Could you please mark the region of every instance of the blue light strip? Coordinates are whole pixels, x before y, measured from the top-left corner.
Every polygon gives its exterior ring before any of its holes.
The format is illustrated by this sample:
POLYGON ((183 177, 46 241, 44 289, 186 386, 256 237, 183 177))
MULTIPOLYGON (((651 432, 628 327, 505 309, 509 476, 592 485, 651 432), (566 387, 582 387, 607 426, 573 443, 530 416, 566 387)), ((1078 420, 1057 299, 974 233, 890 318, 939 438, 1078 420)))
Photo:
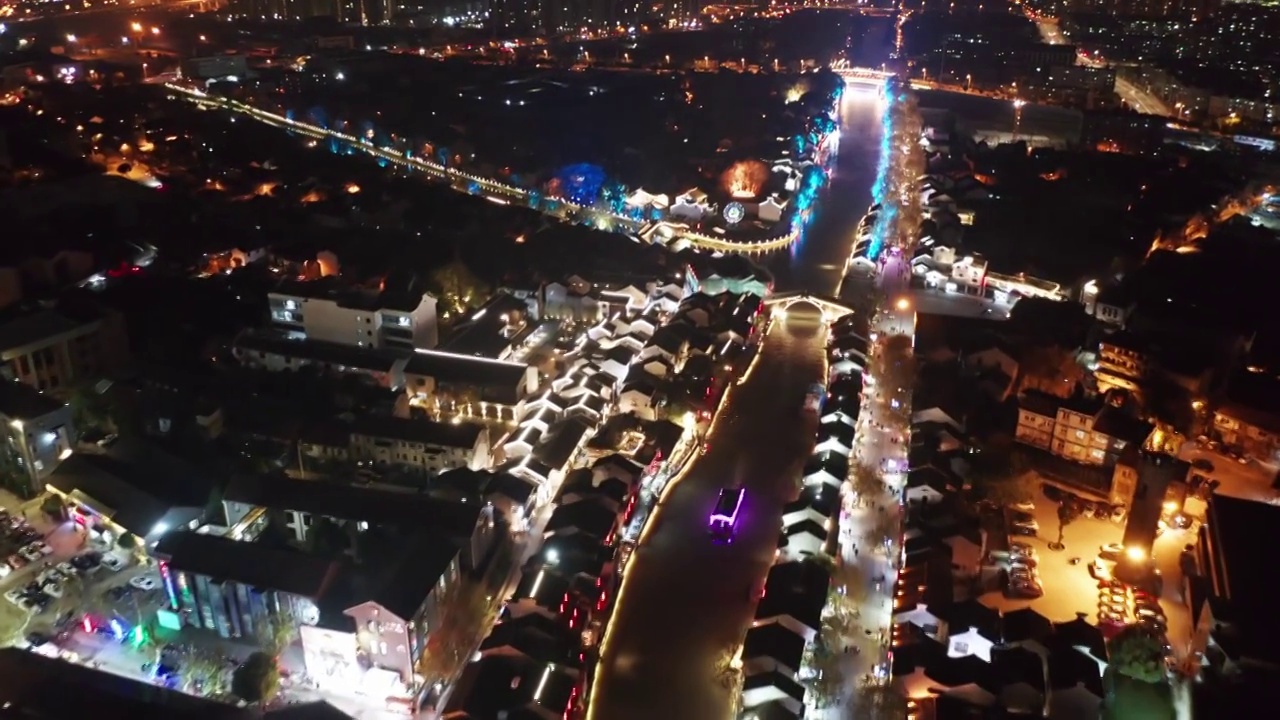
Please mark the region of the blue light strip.
POLYGON ((886 193, 891 164, 892 115, 891 111, 892 103, 900 98, 890 97, 884 104, 881 121, 882 131, 880 154, 878 161, 876 179, 872 188, 872 196, 873 204, 880 204, 881 210, 877 217, 874 230, 871 234, 867 256, 873 262, 877 261, 884 247, 885 239, 890 227, 890 221, 898 213, 897 203, 886 203, 886 193))

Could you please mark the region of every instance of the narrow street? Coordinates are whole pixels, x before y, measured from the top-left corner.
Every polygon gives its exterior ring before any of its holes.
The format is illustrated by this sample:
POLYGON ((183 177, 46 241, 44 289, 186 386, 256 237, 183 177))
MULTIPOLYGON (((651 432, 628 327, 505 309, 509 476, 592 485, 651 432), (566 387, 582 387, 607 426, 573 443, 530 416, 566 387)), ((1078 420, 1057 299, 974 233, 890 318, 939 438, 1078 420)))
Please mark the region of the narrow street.
MULTIPOLYGON (((814 710, 814 716, 826 720, 844 720, 852 715, 860 697, 859 688, 887 669, 889 636, 892 622, 892 596, 897 567, 896 545, 888 548, 876 534, 881 514, 900 512, 900 497, 905 475, 884 473, 885 482, 879 494, 856 498, 845 496, 840 519, 840 551, 842 564, 858 568, 856 575, 865 587, 851 590, 848 594, 862 599, 858 612, 858 628, 848 640, 849 652, 843 665, 846 693, 834 706, 814 710)), ((873 377, 865 390, 855 436, 853 462, 878 467, 897 462, 905 466, 910 439, 908 430, 893 427, 880 410, 879 387, 884 378, 873 377)), ((891 256, 876 279, 877 291, 884 299, 878 320, 870 330, 882 337, 890 335, 911 335, 914 331, 914 310, 910 305, 899 307, 896 301, 909 290, 909 268, 904 257, 891 256)))

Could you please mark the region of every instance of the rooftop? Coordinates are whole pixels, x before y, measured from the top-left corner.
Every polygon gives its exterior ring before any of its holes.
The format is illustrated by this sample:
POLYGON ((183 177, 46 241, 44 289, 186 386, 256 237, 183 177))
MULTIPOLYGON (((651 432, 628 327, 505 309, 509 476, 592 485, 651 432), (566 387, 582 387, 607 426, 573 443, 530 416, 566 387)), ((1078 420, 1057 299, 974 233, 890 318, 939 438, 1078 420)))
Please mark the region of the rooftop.
POLYGON ((8 353, 24 349, 43 340, 79 330, 88 324, 69 317, 55 310, 41 309, 34 312, 25 313, 4 321, 0 321, 0 358, 6 357, 8 353))
POLYGON ((577 673, 562 667, 518 657, 492 655, 471 663, 465 668, 440 717, 444 720, 476 720, 505 717, 521 717, 518 711, 525 709, 535 710, 529 717, 560 717, 568 712, 576 693, 577 673))
POLYGON ((223 495, 225 500, 269 508, 286 509, 339 519, 388 524, 404 528, 428 529, 444 537, 459 539, 469 538, 477 524, 481 508, 479 503, 453 502, 415 493, 362 487, 326 481, 298 480, 282 476, 255 476, 234 478, 223 495))
POLYGON ((360 415, 353 424, 351 430, 352 434, 380 438, 387 438, 409 442, 421 443, 428 446, 459 448, 473 448, 486 427, 477 423, 444 423, 416 418, 412 419, 389 416, 360 415))
POLYGON ((0 381, 0 415, 12 420, 31 420, 45 416, 62 408, 64 404, 53 397, 42 393, 30 386, 16 381, 0 381))
POLYGON ((533 328, 521 322, 528 311, 528 307, 523 300, 506 293, 497 293, 479 310, 472 314, 469 320, 457 326, 442 343, 441 350, 455 354, 491 358, 497 358, 507 348, 533 328))
POLYGON ((1258 533, 1280 525, 1280 506, 1215 494, 1211 500, 1202 537, 1207 534, 1210 542, 1203 546, 1212 554, 1206 572, 1212 581, 1213 595, 1209 600, 1215 619, 1234 627, 1214 636, 1231 657, 1250 656, 1264 659, 1271 663, 1280 663, 1280 632, 1273 620, 1271 577, 1258 569, 1269 566, 1271 548, 1258 533))
POLYGON ((144 446, 127 459, 103 454, 75 453, 60 464, 46 480, 47 484, 64 493, 82 500, 91 499, 95 510, 132 532, 145 537, 172 512, 187 509, 182 518, 183 522, 200 517, 203 512, 216 478, 201 472, 198 468, 155 448, 144 446))
POLYGON ((432 377, 439 385, 464 384, 492 388, 503 393, 502 397, 494 396, 495 401, 505 399, 513 404, 518 397, 520 388, 530 371, 526 365, 437 351, 419 350, 409 358, 405 368, 405 374, 432 377))
POLYGON ((782 616, 791 616, 808 627, 816 629, 820 627, 821 612, 826 603, 830 577, 827 571, 818 564, 811 562, 798 561, 775 565, 768 574, 765 593, 757 608, 756 619, 761 620, 782 616))
POLYGON ((319 557, 295 550, 269 547, 260 543, 240 541, 218 536, 187 531, 168 533, 161 538, 155 549, 156 556, 167 558, 172 568, 220 579, 231 579, 253 587, 268 588, 314 599, 320 597, 336 578, 339 564, 331 559, 319 557))
POLYGON ((124 718, 131 720, 248 720, 256 718, 283 720, 287 717, 312 719, 346 717, 322 701, 263 713, 256 709, 245 709, 127 679, 119 675, 98 671, 83 665, 46 657, 11 647, 0 649, 0 716, 25 720, 62 720, 73 717, 124 718))
POLYGON ((281 332, 270 330, 248 330, 238 335, 234 343, 236 348, 350 368, 378 372, 390 372, 397 361, 405 357, 395 352, 317 340, 297 340, 288 338, 281 332))
POLYGON ((422 302, 426 291, 416 278, 408 278, 396 283, 388 282, 386 287, 380 290, 352 286, 334 275, 323 279, 308 281, 285 280, 274 290, 273 294, 306 299, 329 300, 344 308, 372 311, 384 309, 408 312, 415 310, 422 302))

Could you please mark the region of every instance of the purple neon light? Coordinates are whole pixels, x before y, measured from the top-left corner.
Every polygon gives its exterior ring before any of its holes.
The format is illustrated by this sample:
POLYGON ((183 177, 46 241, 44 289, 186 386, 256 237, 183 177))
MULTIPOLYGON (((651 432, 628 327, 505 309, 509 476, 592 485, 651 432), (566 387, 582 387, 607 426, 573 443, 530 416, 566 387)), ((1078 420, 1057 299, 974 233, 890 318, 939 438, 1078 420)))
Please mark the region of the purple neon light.
MULTIPOLYGON (((745 494, 741 489, 737 489, 737 500, 732 514, 728 515, 721 513, 713 513, 709 520, 709 526, 714 527, 718 523, 732 525, 736 523, 736 519, 745 494)), ((721 493, 722 498, 726 491, 722 490, 721 493)))

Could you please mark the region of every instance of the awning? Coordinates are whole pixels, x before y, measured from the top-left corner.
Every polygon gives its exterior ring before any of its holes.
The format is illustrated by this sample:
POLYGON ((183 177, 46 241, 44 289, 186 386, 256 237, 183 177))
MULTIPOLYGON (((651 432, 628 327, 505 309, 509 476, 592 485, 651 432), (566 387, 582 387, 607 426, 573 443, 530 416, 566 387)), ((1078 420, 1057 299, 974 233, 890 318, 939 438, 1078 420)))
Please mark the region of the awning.
POLYGON ((68 500, 88 510, 99 517, 106 519, 110 519, 114 516, 116 511, 86 494, 77 488, 67 495, 68 500))

